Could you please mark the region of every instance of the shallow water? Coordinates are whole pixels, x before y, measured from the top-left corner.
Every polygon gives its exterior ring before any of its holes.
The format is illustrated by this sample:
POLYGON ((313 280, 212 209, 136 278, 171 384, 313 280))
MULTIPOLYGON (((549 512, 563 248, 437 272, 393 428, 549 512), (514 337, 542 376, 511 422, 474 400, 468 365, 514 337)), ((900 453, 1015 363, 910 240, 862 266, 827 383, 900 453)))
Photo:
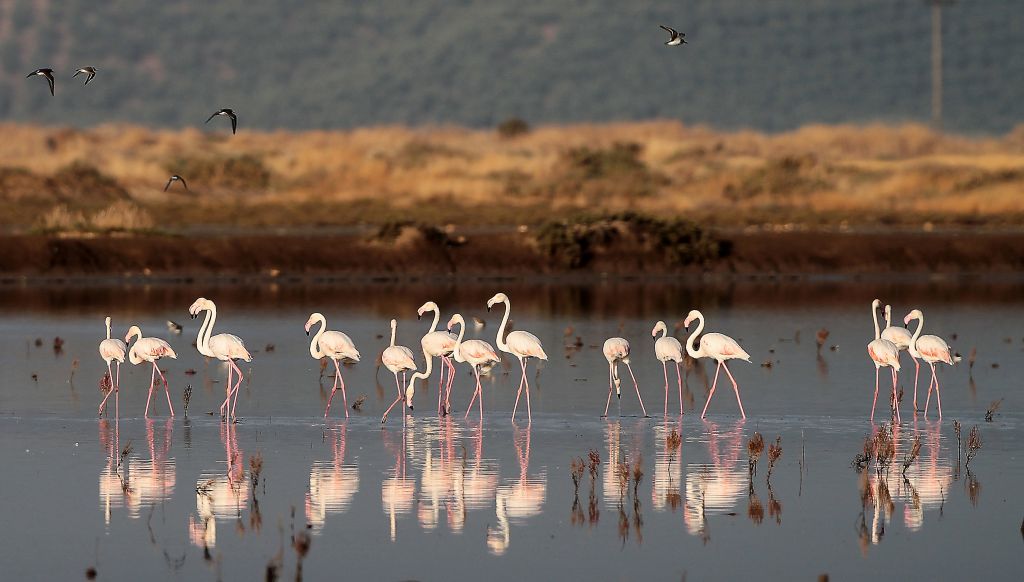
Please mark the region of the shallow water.
MULTIPOLYGON (((306 531, 311 542, 300 571, 308 580, 347 575, 368 579, 515 579, 527 576, 605 579, 808 578, 827 572, 836 579, 865 575, 898 578, 1013 577, 1020 565, 1022 401, 1017 380, 1022 372, 1024 306, 1017 283, 941 282, 894 284, 865 281, 696 285, 644 284, 450 286, 442 284, 311 286, 0 288, 0 458, 5 468, 0 494, 7 504, 0 555, 9 578, 76 578, 93 566, 104 579, 172 578, 251 579, 264 576, 269 564, 279 564, 282 577, 295 578, 298 561, 292 541, 306 531), (425 299, 488 321, 484 329, 466 334, 493 342, 501 312, 487 314, 484 303, 497 287, 510 292, 515 327, 537 333, 552 358, 537 373, 531 365, 533 423, 510 423, 519 366, 510 360, 483 379, 485 418, 462 419, 472 389, 468 369, 460 366, 453 391, 454 415, 438 419, 436 373, 405 420, 397 409, 382 429, 379 416, 394 398, 394 378, 383 368, 375 378, 374 358, 387 344, 388 318, 399 317, 398 342, 414 348, 430 321, 416 321, 415 310, 425 299), (864 347, 872 332, 868 304, 874 296, 893 302, 900 317, 913 306, 925 310, 927 332, 944 336, 965 362, 941 369, 943 421, 912 414, 913 367, 901 374, 903 422, 893 432, 901 460, 919 434, 921 455, 910 467, 857 473, 849 464, 864 442, 887 418, 884 391, 873 424, 868 421, 874 378, 864 347), (733 335, 752 355, 752 364, 732 364, 749 418, 742 422, 728 383, 714 395, 706 423, 698 417, 715 370, 708 364, 685 370, 684 417, 664 416, 664 381, 649 332, 658 318, 673 326, 692 307, 704 308, 709 329, 733 335), (95 350, 108 313, 118 334, 132 324, 169 341, 180 357, 164 363, 177 416, 169 421, 164 394, 155 393, 149 420, 142 419, 150 370, 124 366, 116 415, 96 416, 103 365, 95 350), (216 330, 239 334, 254 352, 238 404, 239 423, 227 426, 215 416, 227 373, 222 364, 204 361, 191 345, 200 322, 187 319, 187 307, 199 292, 219 302, 216 330), (325 312, 329 328, 347 331, 364 355, 361 363, 343 369, 350 403, 361 394, 367 401, 345 421, 340 395, 327 422, 321 419, 333 379, 309 355, 303 324, 312 310, 325 312), (608 419, 599 418, 608 392, 607 367, 598 346, 612 334, 632 341, 632 365, 650 418, 643 418, 627 372, 608 419), (762 457, 752 482, 748 476, 746 442, 756 430, 784 447, 767 485, 768 460, 762 457), (952 419, 980 427, 985 444, 968 471, 958 459, 952 419), (593 449, 601 456, 595 479, 585 470, 576 501, 569 462, 593 449), (991 400, 1005 399, 991 424, 982 418, 991 400), (186 421, 181 405, 185 384, 194 386, 186 421), (166 318, 186 325, 180 337, 166 331, 166 318), (626 462, 630 473, 623 488, 614 458, 626 462), (819 355, 814 336, 824 326, 830 333, 819 355), (965 360, 975 346, 978 360, 970 372, 965 360), (682 437, 677 449, 666 442, 673 430, 682 437), (643 474, 634 491, 633 470, 638 464, 643 474), (263 461, 254 486, 253 458, 263 461), (52 347, 55 335, 65 342, 59 354, 52 347), (565 349, 579 335, 582 349, 565 349)), ((678 409, 673 376, 668 410, 678 409)), ((920 399, 929 380, 923 370, 920 399)))

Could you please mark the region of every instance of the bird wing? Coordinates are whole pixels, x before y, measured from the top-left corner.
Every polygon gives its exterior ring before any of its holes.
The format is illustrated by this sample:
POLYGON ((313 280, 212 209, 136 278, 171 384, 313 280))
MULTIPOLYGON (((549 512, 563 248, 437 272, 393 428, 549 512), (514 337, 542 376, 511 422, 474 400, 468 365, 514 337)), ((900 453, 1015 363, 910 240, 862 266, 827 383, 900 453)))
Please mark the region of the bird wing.
POLYGON ((54 78, 51 73, 44 73, 48 83, 51 94, 53 96, 55 95, 54 91, 54 87, 55 83, 54 78))
POLYGON ((659 27, 670 33, 673 39, 674 38, 680 35, 678 33, 675 29, 663 25, 659 25, 659 27))
POLYGON ((166 192, 169 188, 172 182, 173 182, 173 178, 168 180, 163 191, 166 192))
POLYGON ((84 85, 88 85, 89 82, 95 77, 95 73, 93 72, 89 72, 86 80, 84 84, 84 85))
POLYGON ((211 120, 218 115, 219 115, 219 112, 214 112, 216 113, 211 114, 205 123, 209 123, 210 119, 211 120))
POLYGON ((236 133, 237 125, 237 118, 235 114, 234 113, 230 113, 228 114, 231 120, 232 128, 232 133, 234 134, 236 133))
POLYGON ((73 78, 75 78, 80 74, 84 72, 82 69, 78 69, 73 76, 73 78))
POLYGON ((184 178, 183 178, 179 176, 178 178, 182 183, 185 189, 188 190, 189 190, 187 183, 184 178))

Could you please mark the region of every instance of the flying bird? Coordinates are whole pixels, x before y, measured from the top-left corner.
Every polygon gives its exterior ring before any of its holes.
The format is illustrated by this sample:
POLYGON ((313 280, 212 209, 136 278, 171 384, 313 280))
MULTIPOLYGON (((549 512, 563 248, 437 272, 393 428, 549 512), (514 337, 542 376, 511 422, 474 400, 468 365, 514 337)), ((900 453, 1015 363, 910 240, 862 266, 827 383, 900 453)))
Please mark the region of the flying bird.
POLYGON ((226 109, 221 109, 214 113, 207 119, 206 123, 209 123, 214 117, 221 116, 226 116, 230 118, 232 127, 232 133, 235 134, 237 127, 237 119, 236 115, 231 108, 224 108, 226 109))
POLYGON ((96 76, 97 68, 90 66, 79 68, 73 76, 73 78, 77 77, 80 74, 86 74, 86 79, 83 85, 86 85, 96 76))
POLYGON ((167 320, 166 323, 168 330, 172 333, 177 334, 181 334, 183 330, 183 326, 171 320, 167 320))
POLYGON ((663 25, 659 25, 663 30, 667 31, 670 35, 670 40, 664 43, 669 46, 674 46, 682 44, 688 44, 684 37, 685 37, 685 33, 680 33, 674 29, 663 25))
POLYGON ((26 78, 29 78, 36 75, 45 77, 48 83, 49 88, 52 96, 55 95, 54 90, 54 81, 53 70, 49 68, 40 68, 27 75, 26 78))
POLYGON ((187 192, 189 189, 187 183, 180 175, 175 174, 170 177, 165 186, 164 190, 166 193, 171 186, 173 182, 180 181, 184 187, 187 192))

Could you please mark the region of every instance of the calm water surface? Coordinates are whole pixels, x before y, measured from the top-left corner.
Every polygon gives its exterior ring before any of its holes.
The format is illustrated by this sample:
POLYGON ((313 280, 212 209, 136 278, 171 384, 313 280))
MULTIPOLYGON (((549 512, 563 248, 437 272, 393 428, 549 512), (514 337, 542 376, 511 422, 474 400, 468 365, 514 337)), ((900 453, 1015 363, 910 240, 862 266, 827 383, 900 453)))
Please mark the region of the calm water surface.
MULTIPOLYGON (((276 566, 282 578, 443 579, 692 579, 859 577, 934 579, 973 578, 1016 579, 1021 563, 1023 397, 1024 300, 1019 283, 966 281, 916 284, 812 283, 533 285, 522 283, 452 287, 443 284, 111 287, 6 287, 0 291, 0 453, 5 520, 0 551, 6 579, 76 579, 93 566, 101 579, 259 579, 276 566), (499 288, 510 293, 515 327, 537 333, 552 358, 536 373, 531 365, 533 422, 509 422, 519 376, 516 361, 506 361, 484 378, 484 419, 463 417, 472 386, 468 368, 460 367, 453 392, 454 415, 438 419, 436 375, 417 391, 415 411, 380 424, 380 415, 394 397, 394 378, 373 361, 388 342, 388 319, 399 318, 398 343, 416 348, 430 321, 416 321, 415 310, 426 299, 488 323, 466 335, 493 342, 501 312, 487 314, 484 303, 499 288), (881 401, 873 424, 868 421, 875 372, 863 348, 872 334, 869 303, 878 295, 901 317, 914 306, 926 312, 926 331, 945 337, 965 362, 941 369, 943 421, 912 414, 913 366, 902 374, 903 422, 893 429, 898 460, 921 438, 920 456, 906 469, 854 471, 850 462, 889 416, 881 401), (706 422, 698 418, 715 369, 707 364, 685 369, 684 416, 664 415, 664 383, 649 331, 662 318, 671 328, 693 307, 704 309, 710 330, 731 334, 752 354, 752 362, 732 365, 749 418, 742 422, 728 384, 714 395, 706 422), (169 341, 180 357, 164 363, 177 415, 170 421, 163 392, 155 394, 151 418, 143 418, 150 369, 124 366, 117 415, 96 416, 104 365, 96 353, 105 315, 112 315, 116 335, 132 324, 169 341), (187 308, 199 293, 218 302, 217 331, 239 334, 255 353, 238 404, 239 422, 228 426, 212 415, 223 398, 226 367, 203 359, 192 346, 200 322, 188 319, 187 308), (344 371, 350 403, 364 394, 363 408, 345 419, 339 397, 327 422, 321 416, 333 379, 309 355, 303 324, 314 309, 327 315, 329 328, 348 332, 365 357, 344 371), (632 363, 650 418, 643 418, 628 376, 607 420, 599 418, 607 393, 607 366, 598 346, 612 334, 632 341, 632 363), (767 482, 768 460, 762 456, 754 479, 749 476, 746 441, 757 431, 784 449, 767 482), (984 443, 969 473, 958 455, 952 420, 980 428, 984 443), (585 468, 576 492, 570 474, 571 459, 600 455, 594 476, 585 468), (983 419, 991 401, 1004 399, 991 424, 983 419), (185 325, 182 336, 167 332, 167 318, 185 325), (187 384, 193 388, 186 420, 182 400, 187 384), (829 332, 819 353, 815 336, 822 327, 829 332), (978 355, 972 371, 966 362, 973 347, 978 355), (303 557, 294 541, 310 542, 303 557)), ((668 408, 678 410, 674 378, 668 408)))

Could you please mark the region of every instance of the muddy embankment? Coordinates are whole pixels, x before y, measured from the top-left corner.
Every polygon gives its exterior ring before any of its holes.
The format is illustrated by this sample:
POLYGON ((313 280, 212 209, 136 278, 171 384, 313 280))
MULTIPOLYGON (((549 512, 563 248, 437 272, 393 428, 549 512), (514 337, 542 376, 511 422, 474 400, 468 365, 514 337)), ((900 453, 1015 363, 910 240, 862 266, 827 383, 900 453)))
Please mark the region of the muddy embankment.
POLYGON ((707 273, 725 275, 803 275, 1024 273, 1024 232, 974 233, 897 233, 771 232, 711 233, 712 250, 691 256, 668 250, 660 241, 589 240, 586 244, 544 245, 531 233, 486 233, 437 238, 414 231, 386 241, 353 234, 299 235, 254 234, 185 236, 153 235, 76 237, 72 236, 16 235, 0 237, 0 279, 7 282, 34 279, 93 277, 290 279, 295 278, 394 278, 406 276, 504 277, 551 276, 583 277, 608 275, 638 277, 707 273))

